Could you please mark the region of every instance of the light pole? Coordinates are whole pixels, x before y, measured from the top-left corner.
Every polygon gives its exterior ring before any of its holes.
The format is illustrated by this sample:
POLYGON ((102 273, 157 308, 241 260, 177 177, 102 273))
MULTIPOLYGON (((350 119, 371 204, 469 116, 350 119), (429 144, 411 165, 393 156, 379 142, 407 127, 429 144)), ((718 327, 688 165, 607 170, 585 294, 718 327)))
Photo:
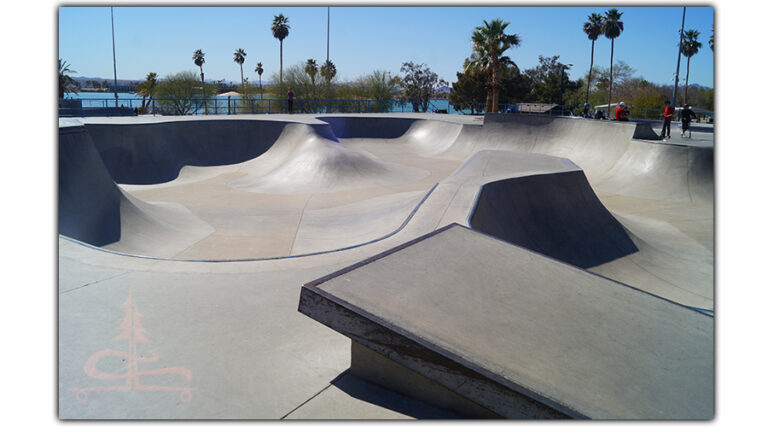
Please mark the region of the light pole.
POLYGON ((114 84, 114 88, 115 106, 117 109, 118 105, 118 100, 116 70, 115 42, 114 35, 114 22, 113 9, 114 8, 110 7, 111 16, 112 30, 112 36, 113 58, 114 84))
POLYGON ((330 25, 330 6, 328 6, 327 9, 327 50, 326 63, 328 62, 329 58, 329 45, 330 25))

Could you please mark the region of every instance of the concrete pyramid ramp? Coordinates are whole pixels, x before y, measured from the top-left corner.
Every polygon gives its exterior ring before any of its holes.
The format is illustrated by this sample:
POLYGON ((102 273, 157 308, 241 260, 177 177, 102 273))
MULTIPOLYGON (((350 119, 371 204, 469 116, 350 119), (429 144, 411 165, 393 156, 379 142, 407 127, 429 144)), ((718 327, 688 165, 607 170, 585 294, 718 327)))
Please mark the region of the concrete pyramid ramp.
POLYGON ((255 159, 244 163, 238 170, 248 175, 230 182, 229 186, 252 192, 287 194, 330 192, 370 187, 395 186, 419 180, 429 175, 429 171, 380 161, 371 156, 348 148, 315 132, 313 128, 303 124, 288 124, 276 142, 266 153, 255 159))

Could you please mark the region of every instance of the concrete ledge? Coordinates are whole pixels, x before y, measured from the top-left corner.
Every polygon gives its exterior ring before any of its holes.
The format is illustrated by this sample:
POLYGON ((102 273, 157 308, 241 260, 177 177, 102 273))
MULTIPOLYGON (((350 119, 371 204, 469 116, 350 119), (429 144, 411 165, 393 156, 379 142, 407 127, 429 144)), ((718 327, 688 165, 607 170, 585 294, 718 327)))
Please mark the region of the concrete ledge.
POLYGON ((680 419, 712 419, 714 406, 713 317, 465 228, 453 224, 302 287, 299 311, 343 334, 364 348, 352 363, 355 371, 385 386, 443 406, 457 396, 493 414, 508 418, 680 419), (415 381, 407 369, 429 380, 415 381), (404 370, 393 369, 385 359, 402 366, 404 370))

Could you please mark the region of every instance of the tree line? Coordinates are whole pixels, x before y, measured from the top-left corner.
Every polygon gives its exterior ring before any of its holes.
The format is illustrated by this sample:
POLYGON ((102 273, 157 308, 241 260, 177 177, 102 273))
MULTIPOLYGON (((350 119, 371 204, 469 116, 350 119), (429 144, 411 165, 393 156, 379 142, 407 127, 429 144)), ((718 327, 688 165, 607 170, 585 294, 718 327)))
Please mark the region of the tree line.
MULTIPOLYGON (((539 65, 522 71, 504 52, 521 44, 520 35, 504 33, 509 24, 498 18, 475 28, 472 37, 473 49, 470 57, 465 59, 462 71, 457 73, 457 79, 452 85, 449 100, 456 109, 477 112, 497 112, 500 101, 504 104, 527 102, 563 104, 574 106, 584 103, 607 104, 609 109, 613 101, 620 99, 627 101, 637 108, 662 108, 665 100, 671 98, 672 87, 662 86, 633 76, 634 70, 622 61, 614 64, 614 48, 616 40, 624 30, 624 24, 621 20, 623 13, 614 8, 601 14, 592 13, 581 28, 591 42, 590 55, 590 67, 585 76, 574 81, 570 80, 568 71, 572 65, 559 62, 560 55, 549 57, 539 56, 539 65), (610 63, 607 69, 594 65, 595 43, 602 35, 611 41, 610 63)), ((679 46, 682 54, 687 59, 683 98, 683 103, 692 103, 708 110, 714 107, 714 91, 691 88, 689 97, 688 81, 691 59, 702 46, 698 39, 701 32, 691 29, 683 33, 682 42, 679 46)), ((709 40, 709 47, 714 51, 714 27, 709 40)))
MULTIPOLYGON (((662 106, 669 88, 633 76, 634 70, 621 60, 614 65, 613 54, 615 41, 624 30, 623 13, 614 8, 602 14, 592 13, 581 28, 591 42, 590 67, 585 76, 572 81, 569 72, 571 65, 560 62, 560 56, 540 57, 537 66, 521 71, 505 52, 521 43, 520 35, 506 33, 509 23, 499 19, 484 22, 471 33, 472 51, 451 86, 449 101, 457 110, 469 110, 473 113, 498 112, 499 104, 531 102, 577 105, 586 102, 611 104, 616 98, 628 101, 636 108, 656 108, 662 106), (602 35, 611 41, 611 59, 607 69, 594 65, 595 43, 602 35)), ((344 83, 338 82, 336 65, 329 58, 321 65, 313 58, 283 69, 283 42, 290 34, 289 18, 280 13, 274 17, 271 26, 273 37, 280 42, 280 69, 270 75, 272 84, 265 88, 261 78, 265 71, 261 62, 257 62, 254 72, 258 75, 258 85, 249 81, 244 71, 247 54, 243 49, 235 49, 232 59, 239 68, 242 83, 234 88, 243 98, 283 98, 290 87, 298 99, 366 99, 380 101, 396 101, 411 104, 414 111, 427 111, 438 90, 449 84, 426 65, 410 61, 402 63, 399 76, 380 69, 344 83)), ((221 81, 206 82, 204 71, 205 53, 199 48, 193 52, 192 61, 199 69, 199 80, 195 73, 187 71, 169 75, 160 81, 153 71, 135 89, 147 104, 153 99, 208 99, 226 89, 228 85, 221 81)), ((699 30, 687 30, 683 35, 681 51, 687 59, 683 100, 710 109, 713 105, 713 92, 692 88, 689 96, 688 80, 691 59, 701 47, 699 30)), ((73 72, 67 63, 59 60, 59 94, 78 90, 78 84, 67 74, 73 72)), ((714 51, 714 30, 709 40, 709 47, 714 51)))

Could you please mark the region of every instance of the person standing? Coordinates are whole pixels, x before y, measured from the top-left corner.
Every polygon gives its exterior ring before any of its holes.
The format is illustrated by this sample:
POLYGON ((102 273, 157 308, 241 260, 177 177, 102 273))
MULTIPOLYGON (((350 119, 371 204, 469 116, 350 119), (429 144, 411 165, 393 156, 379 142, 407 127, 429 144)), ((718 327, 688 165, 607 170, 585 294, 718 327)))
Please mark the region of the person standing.
POLYGON ((620 121, 628 121, 630 113, 626 106, 626 104, 622 101, 619 105, 615 111, 615 120, 620 121))
POLYGON ((681 116, 682 128, 681 137, 684 137, 686 132, 690 133, 689 134, 688 138, 691 138, 691 133, 689 130, 690 122, 697 117, 694 112, 690 108, 690 104, 685 104, 683 109, 681 112, 681 116))
POLYGON ((587 102, 586 102, 583 107, 583 112, 582 110, 581 116, 584 118, 591 118, 590 111, 590 104, 587 102))
POLYGON ((670 134, 671 130, 671 121, 674 115, 675 110, 670 104, 670 100, 665 100, 665 107, 662 116, 663 120, 663 124, 662 128, 661 133, 662 140, 671 138, 670 134), (666 130, 666 136, 664 135, 666 130))
POLYGON ((290 115, 291 114, 293 113, 293 106, 294 94, 291 87, 289 87, 287 94, 288 111, 290 115))

